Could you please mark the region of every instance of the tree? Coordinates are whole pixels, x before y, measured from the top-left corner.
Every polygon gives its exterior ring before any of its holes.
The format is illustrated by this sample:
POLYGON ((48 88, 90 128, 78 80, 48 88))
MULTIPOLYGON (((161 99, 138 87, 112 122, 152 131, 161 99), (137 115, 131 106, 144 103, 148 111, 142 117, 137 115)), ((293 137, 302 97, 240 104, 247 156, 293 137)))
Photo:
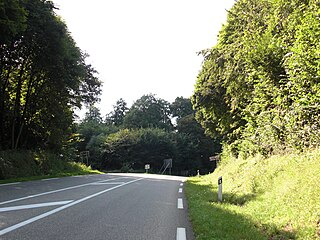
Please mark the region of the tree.
POLYGON ((98 108, 93 105, 91 105, 88 110, 85 114, 85 119, 84 117, 83 122, 93 122, 98 124, 102 123, 102 118, 101 116, 100 109, 98 108))
POLYGON ((85 117, 79 124, 78 123, 74 132, 75 137, 72 142, 73 147, 77 150, 78 153, 84 151, 89 151, 89 161, 90 165, 96 168, 101 168, 101 155, 104 143, 108 136, 118 131, 118 128, 112 125, 107 125, 103 123, 102 118, 100 113, 100 109, 92 105, 85 114, 85 117))
POLYGON ((143 96, 134 103, 124 118, 123 122, 123 126, 127 128, 137 129, 138 128, 158 128, 168 130, 172 130, 173 128, 170 118, 170 114, 169 103, 163 99, 157 98, 152 94, 143 96))
POLYGON ((176 154, 177 161, 182 164, 181 169, 191 172, 196 173, 196 170, 199 170, 203 173, 207 173, 214 170, 215 166, 209 161, 209 157, 216 154, 220 152, 221 150, 220 138, 213 139, 205 135, 204 129, 201 126, 195 119, 195 112, 192 108, 191 100, 186 98, 176 98, 175 102, 170 106, 173 112, 173 116, 177 116, 177 121, 176 128, 177 132, 176 136, 177 140, 176 142, 176 146, 178 150, 176 154))
POLYGON ((113 106, 114 110, 108 114, 106 118, 106 122, 112 124, 116 126, 121 126, 123 123, 124 118, 128 110, 127 103, 121 98, 115 103, 117 104, 113 106))
POLYGON ((189 98, 177 97, 173 103, 170 106, 171 113, 173 117, 177 117, 179 119, 183 117, 187 116, 191 114, 194 114, 194 111, 192 107, 192 104, 189 98))
POLYGON ((125 166, 137 170, 142 170, 145 164, 150 164, 154 172, 158 172, 160 169, 164 159, 168 158, 172 158, 174 151, 172 141, 171 134, 161 129, 151 128, 146 128, 142 129, 132 129, 134 130, 123 129, 114 134, 109 135, 105 143, 103 157, 103 169, 120 169, 125 166))
POLYGON ((319 59, 316 53, 319 48, 319 22, 315 20, 320 8, 318 2, 313 0, 309 1, 299 0, 288 1, 280 0, 273 1, 267 0, 238 0, 229 12, 227 22, 220 31, 218 44, 211 49, 203 52, 204 62, 198 77, 195 92, 192 98, 193 105, 197 112, 195 117, 212 137, 221 136, 226 147, 236 154, 253 155, 258 153, 266 155, 287 149, 301 149, 311 146, 316 146, 320 143, 318 135, 320 128, 318 122, 319 110, 318 101, 319 89, 318 85, 319 59))
POLYGON ((0 3, 0 45, 9 44, 12 40, 14 38, 26 29, 26 17, 27 13, 18 0, 2 0, 0 3))
POLYGON ((54 6, 51 1, 30 0, 26 1, 13 1, 14 8, 20 12, 25 12, 25 20, 18 20, 23 24, 16 27, 20 31, 15 31, 14 37, 6 38, 7 43, 0 45, 0 142, 0 149, 35 148, 61 148, 69 133, 73 120, 73 108, 81 106, 82 103, 92 104, 98 100, 101 83, 96 76, 96 71, 89 65, 84 64, 86 57, 76 45, 68 32, 67 27, 53 12, 54 6))

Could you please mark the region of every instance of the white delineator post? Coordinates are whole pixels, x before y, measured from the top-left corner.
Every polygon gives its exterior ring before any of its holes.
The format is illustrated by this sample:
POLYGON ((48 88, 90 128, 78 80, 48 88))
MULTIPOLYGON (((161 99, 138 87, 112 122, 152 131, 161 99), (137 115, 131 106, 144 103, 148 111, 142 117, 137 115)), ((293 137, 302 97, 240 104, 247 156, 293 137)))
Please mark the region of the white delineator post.
POLYGON ((218 180, 218 201, 221 202, 222 202, 222 177, 219 177, 218 180))

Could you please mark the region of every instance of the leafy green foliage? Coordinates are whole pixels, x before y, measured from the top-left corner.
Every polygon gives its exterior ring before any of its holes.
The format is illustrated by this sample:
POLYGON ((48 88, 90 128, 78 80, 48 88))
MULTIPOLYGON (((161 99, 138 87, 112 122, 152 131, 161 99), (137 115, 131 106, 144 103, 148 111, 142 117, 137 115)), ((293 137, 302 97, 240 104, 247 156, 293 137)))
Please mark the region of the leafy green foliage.
POLYGON ((228 20, 220 32, 218 44, 211 49, 202 51, 204 62, 198 77, 195 92, 192 98, 193 105, 197 112, 196 117, 208 134, 214 138, 221 138, 231 153, 246 156, 260 153, 266 155, 288 149, 302 149, 306 147, 314 147, 319 145, 319 72, 319 16, 320 6, 318 1, 314 0, 309 1, 299 0, 290 1, 278 0, 274 1, 268 0, 238 0, 228 14, 228 20))
POLYGON ((2 0, 0 3, 0 44, 6 44, 10 43, 11 40, 23 31, 25 30, 26 26, 25 21, 26 23, 26 11, 21 5, 19 0, 2 0))
POLYGON ((78 154, 82 151, 89 151, 89 164, 99 169, 117 171, 144 171, 145 164, 151 164, 151 172, 158 173, 163 163, 163 159, 173 158, 173 167, 172 172, 176 174, 187 175, 196 174, 197 170, 206 173, 213 170, 215 166, 208 160, 211 155, 220 150, 220 144, 205 135, 203 130, 200 124, 196 122, 192 108, 190 99, 179 97, 171 104, 150 94, 151 95, 145 95, 138 99, 128 111, 124 100, 120 99, 116 104, 113 111, 108 115, 105 122, 101 122, 100 110, 94 107, 89 108, 85 118, 77 127, 76 132, 71 140, 73 146, 78 154), (172 117, 176 117, 175 130, 171 121, 172 117))
POLYGON ((119 169, 126 164, 133 169, 144 169, 145 164, 150 164, 155 171, 160 169, 164 159, 173 157, 173 146, 171 138, 171 134, 163 130, 147 128, 147 129, 128 130, 128 129, 121 130, 115 134, 111 134, 106 140, 104 148, 103 162, 104 166, 114 169, 119 169))
POLYGON ((33 180, 51 177, 56 177, 87 174, 98 173, 100 172, 94 171, 89 167, 84 165, 84 164, 73 162, 73 158, 70 159, 63 155, 58 155, 53 153, 45 152, 33 152, 25 150, 8 150, 6 151, 0 151, 0 183, 5 182, 12 180, 20 181, 33 180))
POLYGON ((113 107, 114 107, 114 110, 108 114, 106 118, 106 122, 109 124, 112 124, 116 126, 121 126, 123 123, 124 118, 128 110, 127 103, 121 98, 120 98, 113 107))
POLYGON ((168 102, 162 99, 157 98, 152 93, 148 95, 143 95, 140 99, 136 100, 132 106, 126 114, 123 120, 123 126, 126 128, 136 129, 139 128, 158 128, 168 130, 172 130, 173 128, 171 121, 169 117, 170 111, 168 102))
POLYGON ((83 151, 89 151, 90 155, 89 156, 89 164, 96 168, 100 168, 101 164, 101 157, 102 147, 104 144, 105 140, 109 135, 118 131, 118 128, 112 125, 107 125, 101 122, 101 118, 99 114, 95 117, 90 114, 90 110, 86 113, 87 117, 77 126, 76 133, 71 141, 71 144, 78 154, 83 151))
POLYGON ((95 123, 97 124, 102 123, 102 119, 100 111, 100 109, 92 105, 90 106, 89 106, 88 110, 85 114, 85 119, 84 117, 83 122, 88 122, 95 123))
POLYGON ((180 119, 186 116, 194 114, 194 113, 190 99, 181 97, 177 97, 174 102, 170 105, 170 110, 173 117, 178 117, 176 118, 180 119))
POLYGON ((1 37, 0 42, 0 149, 32 149, 36 148, 58 150, 62 148, 71 132, 73 120, 73 108, 81 106, 82 103, 91 104, 98 100, 97 96, 100 92, 101 82, 97 79, 95 70, 89 65, 85 64, 86 55, 82 53, 71 37, 64 23, 53 12, 54 7, 52 2, 36 0, 18 1, 6 1, 1 1, 0 10, 1 37))

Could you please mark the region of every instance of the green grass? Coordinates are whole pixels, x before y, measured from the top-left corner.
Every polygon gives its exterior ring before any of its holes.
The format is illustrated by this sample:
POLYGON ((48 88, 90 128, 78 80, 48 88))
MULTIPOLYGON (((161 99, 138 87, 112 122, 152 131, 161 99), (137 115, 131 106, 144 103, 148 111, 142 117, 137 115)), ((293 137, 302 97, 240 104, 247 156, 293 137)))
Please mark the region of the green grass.
POLYGON ((303 154, 294 154, 283 156, 274 156, 267 159, 257 157, 244 160, 240 159, 234 159, 224 163, 212 174, 205 176, 190 178, 186 185, 186 191, 189 207, 189 213, 197 239, 304 239, 320 239, 320 150, 314 150, 303 154), (217 181, 219 176, 223 176, 223 203, 217 203, 217 181))
POLYGON ((21 181, 26 181, 57 177, 71 176, 75 175, 94 174, 98 174, 102 173, 96 170, 92 170, 91 167, 81 163, 77 163, 72 161, 67 161, 56 155, 55 154, 42 152, 43 153, 35 153, 28 151, 2 151, 0 154, 0 183, 7 183, 21 181))
POLYGON ((78 175, 97 174, 102 174, 104 173, 97 170, 92 170, 90 166, 89 167, 81 163, 72 162, 68 162, 65 164, 70 166, 66 169, 59 172, 54 173, 46 175, 39 175, 23 177, 4 179, 5 180, 0 180, 0 184, 10 183, 17 182, 30 181, 43 179, 61 177, 74 176, 78 175))

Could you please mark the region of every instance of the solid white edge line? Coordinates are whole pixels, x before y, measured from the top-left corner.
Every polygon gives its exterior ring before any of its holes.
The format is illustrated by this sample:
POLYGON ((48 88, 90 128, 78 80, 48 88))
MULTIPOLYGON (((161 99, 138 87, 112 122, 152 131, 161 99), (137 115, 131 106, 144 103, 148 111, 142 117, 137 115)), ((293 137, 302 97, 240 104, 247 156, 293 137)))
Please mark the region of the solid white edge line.
POLYGON ((0 187, 5 186, 14 185, 22 183, 20 182, 14 182, 14 183, 0 184, 0 187))
POLYGON ((186 240, 186 229, 184 228, 177 228, 177 231, 176 240, 186 240))
POLYGON ((78 185, 73 186, 65 188, 55 190, 41 193, 24 197, 19 198, 6 201, 2 202, 0 202, 0 206, 1 205, 5 204, 19 201, 36 197, 45 195, 59 192, 68 190, 91 185, 92 183, 96 183, 110 181, 118 179, 127 178, 125 177, 120 177, 118 178, 113 178, 105 180, 101 180, 101 181, 94 182, 78 185))
POLYGON ((97 182, 95 183, 90 184, 92 185, 120 185, 126 183, 124 182, 97 182))
POLYGON ((125 183, 121 185, 115 186, 113 187, 99 192, 88 196, 78 200, 72 202, 68 204, 58 208, 54 209, 50 211, 37 216, 24 221, 4 229, 0 230, 0 236, 1 236, 7 233, 15 230, 31 223, 51 215, 55 213, 59 212, 65 209, 87 200, 95 197, 102 194, 132 183, 138 181, 142 180, 144 178, 140 178, 125 183))
POLYGON ((183 209, 183 199, 182 198, 178 198, 178 205, 177 203, 178 207, 177 205, 178 209, 183 209))
POLYGON ((24 205, 9 207, 0 208, 0 212, 5 212, 19 210, 28 209, 44 207, 53 206, 61 205, 65 205, 73 201, 74 200, 70 200, 68 201, 50 202, 45 203, 33 204, 24 205))
POLYGON ((182 193, 183 189, 182 191, 182 188, 179 188, 179 193, 182 193))
POLYGON ((59 179, 60 178, 49 178, 45 179, 40 180, 42 181, 47 181, 59 179))

